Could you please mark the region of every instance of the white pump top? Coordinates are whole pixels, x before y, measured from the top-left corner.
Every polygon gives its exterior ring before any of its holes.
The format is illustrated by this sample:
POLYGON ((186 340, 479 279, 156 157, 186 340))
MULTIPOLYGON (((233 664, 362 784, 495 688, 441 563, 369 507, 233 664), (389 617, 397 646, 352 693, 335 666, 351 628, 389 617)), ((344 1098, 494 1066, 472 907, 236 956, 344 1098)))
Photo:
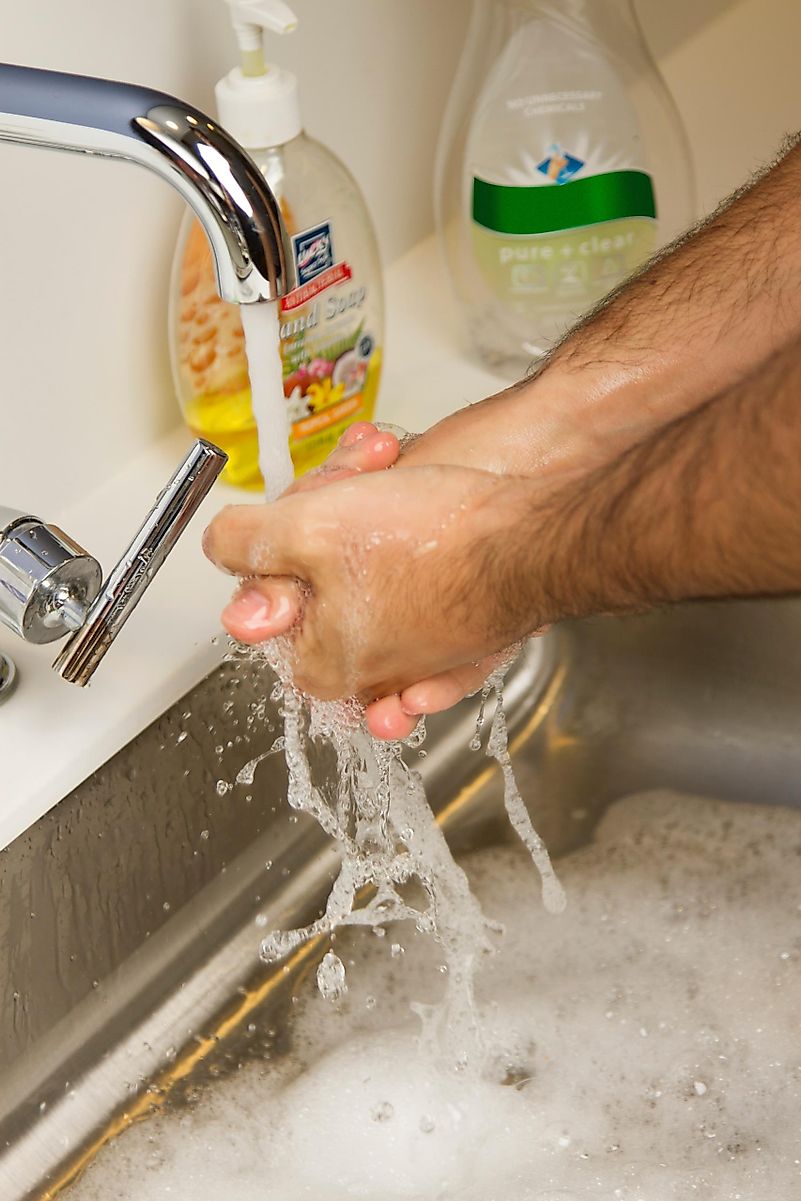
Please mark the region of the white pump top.
POLYGON ((220 123, 245 149, 284 145, 302 131, 297 77, 292 73, 265 62, 263 51, 263 36, 265 31, 283 34, 291 32, 297 27, 297 19, 291 9, 281 0, 228 0, 233 26, 241 54, 242 65, 235 68, 216 84, 215 93, 220 123))

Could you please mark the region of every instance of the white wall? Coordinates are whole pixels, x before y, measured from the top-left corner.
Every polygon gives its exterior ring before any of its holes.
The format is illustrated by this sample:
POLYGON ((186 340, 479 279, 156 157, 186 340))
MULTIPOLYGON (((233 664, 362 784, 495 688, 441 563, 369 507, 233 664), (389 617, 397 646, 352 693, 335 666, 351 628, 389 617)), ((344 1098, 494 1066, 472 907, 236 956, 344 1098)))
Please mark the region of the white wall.
POLYGON ((771 160, 786 134, 801 131, 801 90, 798 79, 798 49, 801 44, 801 4, 796 0, 634 0, 643 29, 684 119, 694 156, 702 212, 706 212, 748 177, 750 172, 771 160))
MULTIPOLYGON (((177 422, 166 343, 166 281, 181 205, 162 183, 137 168, 0 145, 0 341, 2 369, 0 443, 3 465, 0 502, 33 509, 56 521, 61 509, 177 422)), ((430 182, 434 142, 469 10, 469 0, 295 0, 303 27, 276 47, 275 57, 299 70, 308 129, 338 152, 360 179, 377 224, 385 260, 391 260, 425 234, 431 227, 430 182)), ((794 58, 801 39, 801 3, 781 0, 635 0, 638 13, 689 129, 705 209, 773 153, 782 134, 801 125, 801 103, 794 58)), ((162 88, 203 106, 212 105, 211 83, 232 63, 233 49, 221 0, 141 0, 128 5, 99 0, 0 0, 3 57, 8 61, 121 78, 162 88)))

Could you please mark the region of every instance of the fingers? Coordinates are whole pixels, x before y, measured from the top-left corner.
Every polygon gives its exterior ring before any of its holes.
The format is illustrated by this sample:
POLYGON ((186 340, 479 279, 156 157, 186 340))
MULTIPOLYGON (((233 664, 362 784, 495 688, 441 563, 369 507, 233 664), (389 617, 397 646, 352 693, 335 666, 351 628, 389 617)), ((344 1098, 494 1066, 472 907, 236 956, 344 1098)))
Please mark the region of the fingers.
MULTIPOLYGON (((302 566, 291 552, 298 539, 283 538, 285 507, 279 506, 228 506, 213 520, 204 535, 203 548, 208 558, 222 570, 244 577, 269 573, 273 575, 302 575, 302 566)), ((308 491, 365 472, 377 472, 393 465, 399 455, 399 441, 393 433, 380 431, 372 423, 362 422, 348 428, 333 453, 321 468, 297 481, 284 495, 308 491)))
POLYGON ((274 575, 303 576, 302 564, 293 552, 298 540, 292 536, 293 499, 289 498, 268 504, 226 506, 210 523, 203 536, 203 550, 207 557, 220 569, 234 575, 245 577, 268 574, 274 575))
POLYGON ((399 696, 395 694, 384 697, 369 704, 365 712, 366 723, 371 734, 378 739, 397 740, 407 738, 416 727, 418 718, 403 711, 399 696))
POLYGON ((440 712, 451 707, 463 699, 479 690, 504 656, 493 655, 482 660, 477 664, 468 664, 433 676, 403 690, 399 699, 401 711, 411 716, 440 712))
POLYGON ((271 577, 266 579, 252 579, 243 584, 223 611, 222 622, 227 631, 239 641, 251 645, 258 644, 287 632, 297 623, 302 613, 303 595, 297 581, 284 577, 271 577))
POLYGON ((361 422, 349 427, 342 436, 337 446, 322 465, 294 482, 287 493, 309 491, 343 478, 347 478, 359 473, 383 470, 393 465, 398 457, 401 445, 394 433, 381 431, 369 422, 361 422))
POLYGON ((492 671, 507 657, 503 653, 486 657, 477 664, 469 664, 435 675, 405 689, 399 694, 388 695, 367 705, 365 714, 368 728, 373 736, 380 739, 393 740, 406 738, 412 733, 420 715, 437 713, 453 706, 466 697, 479 691, 492 671))

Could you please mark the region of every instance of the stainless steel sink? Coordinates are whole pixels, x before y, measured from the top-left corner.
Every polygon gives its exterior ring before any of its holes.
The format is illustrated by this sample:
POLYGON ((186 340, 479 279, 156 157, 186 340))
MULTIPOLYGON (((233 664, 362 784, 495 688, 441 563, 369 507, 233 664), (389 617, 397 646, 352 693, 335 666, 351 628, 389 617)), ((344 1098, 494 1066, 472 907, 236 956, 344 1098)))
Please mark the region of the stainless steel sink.
MULTIPOLYGON (((336 863, 317 826, 288 812, 284 802, 285 778, 280 755, 262 762, 250 787, 233 783, 242 765, 268 747, 278 728, 269 673, 240 662, 225 664, 0 855, 0 1201, 54 1196, 110 1137, 150 1109, 173 1104, 245 1056, 278 1050, 288 1031, 287 985, 314 962, 322 948, 311 944, 293 957, 290 973, 259 963, 257 913, 277 928, 307 920, 318 911, 336 863)), ((659 786, 736 800, 801 805, 801 601, 690 605, 644 618, 571 623, 532 645, 508 682, 508 707, 517 777, 537 826, 556 855, 585 841, 608 802, 627 794, 659 786)), ((458 850, 507 838, 497 769, 468 748, 477 707, 473 701, 431 723, 423 771, 430 799, 458 850)))

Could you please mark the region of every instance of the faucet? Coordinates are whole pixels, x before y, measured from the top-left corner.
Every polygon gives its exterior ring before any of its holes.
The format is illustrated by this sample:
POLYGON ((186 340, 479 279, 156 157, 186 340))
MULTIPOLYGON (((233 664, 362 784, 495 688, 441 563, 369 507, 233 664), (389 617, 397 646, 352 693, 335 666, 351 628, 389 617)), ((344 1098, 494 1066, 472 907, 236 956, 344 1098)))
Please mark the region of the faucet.
MULTIPOLYGON (((211 245, 218 290, 222 299, 243 305, 277 300, 293 287, 292 258, 278 204, 260 171, 238 144, 207 115, 174 97, 136 85, 0 63, 0 140, 129 161, 145 166, 176 188, 197 214, 211 245)), ((85 685, 227 461, 223 451, 199 439, 155 502, 147 518, 104 584, 101 565, 62 531, 36 517, 0 506, 0 621, 30 643, 47 643, 72 634, 52 666, 68 681, 85 685)), ((12 690, 16 674, 10 658, 0 655, 0 700, 12 690)))

